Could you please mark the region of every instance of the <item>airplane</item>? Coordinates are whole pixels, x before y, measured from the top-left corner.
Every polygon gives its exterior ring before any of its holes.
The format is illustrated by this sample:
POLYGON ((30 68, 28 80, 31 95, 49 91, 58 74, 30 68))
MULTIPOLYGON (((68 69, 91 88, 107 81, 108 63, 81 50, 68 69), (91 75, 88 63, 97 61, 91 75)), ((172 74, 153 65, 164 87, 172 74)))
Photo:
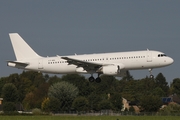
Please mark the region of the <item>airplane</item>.
POLYGON ((95 82, 100 83, 101 81, 100 75, 104 74, 105 75, 119 76, 120 77, 126 76, 127 71, 129 70, 133 70, 148 69, 150 73, 151 78, 155 77, 152 74, 152 69, 157 68, 164 67, 172 64, 175 61, 170 57, 166 56, 163 52, 151 50, 147 49, 147 50, 140 51, 118 52, 107 53, 91 54, 76 55, 63 56, 59 56, 59 55, 52 57, 43 57, 37 54, 23 39, 18 33, 9 33, 10 38, 16 58, 16 60, 14 61, 7 61, 8 66, 26 70, 31 70, 46 73, 62 74, 81 73, 90 74, 89 81, 92 82, 97 81, 95 82), (94 79, 93 74, 96 73, 98 77, 94 79))

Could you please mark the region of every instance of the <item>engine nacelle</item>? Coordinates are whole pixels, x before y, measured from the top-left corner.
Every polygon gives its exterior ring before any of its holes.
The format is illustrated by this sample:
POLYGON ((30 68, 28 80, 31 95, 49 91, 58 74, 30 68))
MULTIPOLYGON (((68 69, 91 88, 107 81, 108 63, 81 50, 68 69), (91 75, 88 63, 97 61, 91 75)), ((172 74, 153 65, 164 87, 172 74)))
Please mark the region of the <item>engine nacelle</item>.
POLYGON ((110 65, 106 66, 103 66, 102 69, 103 74, 108 75, 116 75, 120 74, 120 71, 121 69, 119 65, 110 65))

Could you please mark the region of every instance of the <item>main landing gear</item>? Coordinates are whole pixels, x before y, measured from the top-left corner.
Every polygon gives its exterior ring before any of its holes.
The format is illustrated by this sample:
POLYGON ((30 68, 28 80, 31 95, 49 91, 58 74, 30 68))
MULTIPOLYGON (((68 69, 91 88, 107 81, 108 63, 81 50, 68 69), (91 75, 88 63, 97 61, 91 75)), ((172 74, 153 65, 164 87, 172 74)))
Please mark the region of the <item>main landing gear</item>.
POLYGON ((98 76, 96 79, 91 75, 91 77, 89 77, 89 82, 94 82, 95 80, 98 84, 99 83, 101 82, 101 78, 99 77, 100 75, 99 73, 98 76))
POLYGON ((154 79, 154 76, 152 74, 152 69, 149 69, 150 77, 152 79, 154 79))
POLYGON ((89 78, 89 82, 92 82, 97 81, 95 82, 100 83, 101 81, 101 79, 102 78, 98 77, 96 79, 92 76, 90 77, 89 78))

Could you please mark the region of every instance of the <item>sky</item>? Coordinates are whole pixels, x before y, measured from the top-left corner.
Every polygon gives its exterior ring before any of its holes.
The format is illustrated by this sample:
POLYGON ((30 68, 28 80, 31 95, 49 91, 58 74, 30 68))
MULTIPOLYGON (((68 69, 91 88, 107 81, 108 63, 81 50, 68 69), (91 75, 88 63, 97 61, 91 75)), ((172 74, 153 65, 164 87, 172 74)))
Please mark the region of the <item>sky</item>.
MULTIPOLYGON (((16 1, 8 0, 1 0, 0 3, 0 77, 5 77, 15 73, 20 73, 24 70, 8 67, 6 61, 9 60, 15 60, 15 57, 9 37, 8 33, 19 33, 22 37, 39 55, 44 56, 66 55, 94 53, 117 52, 126 51, 147 50, 145 49, 155 50, 163 52, 174 59, 174 63, 167 67, 155 69, 152 71, 154 76, 161 72, 169 83, 173 81, 174 78, 180 78, 179 72, 180 64, 180 46, 180 1, 178 0, 14 0, 16 1)), ((130 72, 135 79, 140 79, 150 75, 149 74, 148 70, 136 70, 130 72)))

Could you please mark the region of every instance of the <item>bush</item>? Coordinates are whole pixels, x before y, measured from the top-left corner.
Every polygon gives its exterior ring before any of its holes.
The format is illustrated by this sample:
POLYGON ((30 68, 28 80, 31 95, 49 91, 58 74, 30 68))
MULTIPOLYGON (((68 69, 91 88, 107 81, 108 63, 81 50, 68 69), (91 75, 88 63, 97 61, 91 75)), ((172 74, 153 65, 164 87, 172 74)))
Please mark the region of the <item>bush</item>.
POLYGON ((32 110, 33 115, 41 115, 42 113, 40 109, 36 108, 32 110))
POLYGON ((6 102, 4 103, 3 104, 3 109, 4 113, 7 113, 16 111, 16 108, 14 103, 12 102, 6 102))
POLYGON ((129 109, 130 112, 135 112, 135 110, 133 106, 132 105, 129 109))
POLYGON ((80 96, 81 97, 77 97, 73 102, 73 105, 72 105, 75 110, 80 111, 87 111, 88 109, 89 103, 87 99, 87 98, 80 96))
POLYGON ((105 110, 112 109, 112 105, 110 101, 108 100, 102 100, 99 104, 99 106, 101 110, 105 110))
POLYGON ((50 99, 49 98, 45 98, 41 105, 41 109, 45 112, 49 112, 50 110, 50 106, 49 108, 50 104, 49 106, 50 102, 50 99))
POLYGON ((176 104, 170 104, 166 107, 165 107, 159 111, 162 115, 175 115, 180 113, 180 105, 176 104))
POLYGON ((50 98, 50 100, 48 104, 49 104, 48 107, 49 111, 54 112, 52 113, 56 113, 60 111, 60 107, 62 103, 56 98, 50 98))

